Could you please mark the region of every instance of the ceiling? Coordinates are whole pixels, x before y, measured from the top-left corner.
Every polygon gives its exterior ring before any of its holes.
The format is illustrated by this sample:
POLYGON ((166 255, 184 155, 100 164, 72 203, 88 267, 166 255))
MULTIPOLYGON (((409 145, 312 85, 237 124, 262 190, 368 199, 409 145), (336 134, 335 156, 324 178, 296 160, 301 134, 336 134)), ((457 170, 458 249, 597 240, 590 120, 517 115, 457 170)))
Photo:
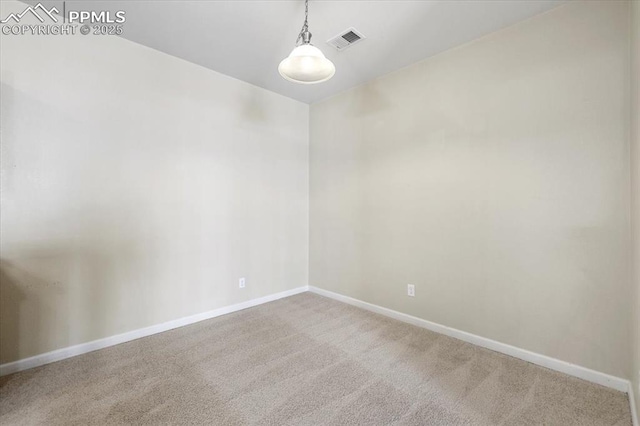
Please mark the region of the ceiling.
MULTIPOLYGON (((312 0, 309 5, 309 24, 313 42, 336 65, 336 75, 329 82, 313 85, 300 85, 286 81, 277 73, 278 64, 292 49, 304 18, 304 4, 303 0, 229 1, 176 1, 166 0, 144 1, 109 1, 84 0, 66 2, 66 10, 123 10, 127 13, 123 37, 127 39, 306 103, 315 102, 373 79, 543 12, 561 4, 563 0, 488 0, 380 1, 312 0), (354 27, 366 36, 365 40, 341 52, 327 45, 326 41, 349 27, 354 27)), ((48 5, 55 4, 61 5, 63 1, 43 2, 48 5)))

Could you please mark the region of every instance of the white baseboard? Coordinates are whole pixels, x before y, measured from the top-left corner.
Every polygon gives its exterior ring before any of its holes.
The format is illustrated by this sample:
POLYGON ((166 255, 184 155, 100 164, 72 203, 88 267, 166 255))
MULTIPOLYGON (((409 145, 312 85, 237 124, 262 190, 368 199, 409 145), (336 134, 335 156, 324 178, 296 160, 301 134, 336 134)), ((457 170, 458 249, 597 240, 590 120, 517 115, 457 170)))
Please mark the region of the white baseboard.
POLYGON ((112 346, 198 322, 259 305, 279 299, 308 291, 308 286, 304 286, 293 289, 254 299, 202 313, 135 330, 113 336, 56 350, 31 357, 0 365, 0 376, 1 376, 36 367, 75 356, 112 346))
POLYGON ((12 362, 0 365, 0 376, 36 367, 155 334, 238 311, 308 291, 404 322, 417 326, 511 356, 560 372, 627 393, 629 397, 634 426, 639 426, 635 404, 633 387, 630 381, 526 350, 422 319, 363 301, 312 286, 304 286, 209 311, 109 337, 57 350, 12 362))
POLYGON ((633 383, 629 382, 628 392, 628 396, 630 401, 630 405, 632 418, 632 422, 633 426, 640 426, 640 423, 638 417, 638 413, 635 400, 634 393, 633 383))
POLYGON ((309 291, 330 298, 379 314, 442 334, 526 361, 560 372, 623 392, 629 392, 630 386, 629 380, 613 376, 570 363, 496 341, 419 318, 376 305, 336 293, 315 287, 309 285, 309 291))

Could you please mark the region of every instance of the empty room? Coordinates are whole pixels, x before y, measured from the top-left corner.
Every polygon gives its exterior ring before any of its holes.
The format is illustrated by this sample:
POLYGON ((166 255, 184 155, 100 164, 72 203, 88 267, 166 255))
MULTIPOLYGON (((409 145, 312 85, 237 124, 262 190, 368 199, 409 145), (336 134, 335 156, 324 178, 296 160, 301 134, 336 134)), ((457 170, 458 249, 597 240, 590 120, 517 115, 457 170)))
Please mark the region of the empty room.
POLYGON ((0 425, 480 425, 640 426, 640 0, 123 0, 29 1, 1 0, 0 7, 0 425))

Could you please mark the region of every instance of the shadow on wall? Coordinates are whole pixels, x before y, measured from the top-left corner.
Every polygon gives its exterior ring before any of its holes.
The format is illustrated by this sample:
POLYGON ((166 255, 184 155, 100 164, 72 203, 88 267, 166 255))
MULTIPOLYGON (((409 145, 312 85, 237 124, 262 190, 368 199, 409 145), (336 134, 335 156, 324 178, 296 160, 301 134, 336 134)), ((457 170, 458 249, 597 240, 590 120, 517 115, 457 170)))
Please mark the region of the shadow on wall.
POLYGON ((250 86, 244 90, 249 93, 243 94, 243 98, 241 114, 237 121, 237 124, 243 127, 251 126, 266 127, 269 123, 269 118, 268 104, 265 98, 264 92, 254 87, 250 86))
POLYGON ((381 92, 377 86, 375 81, 360 88, 358 91, 354 92, 355 96, 354 103, 351 114, 357 117, 365 117, 376 114, 389 109, 392 105, 392 103, 385 94, 381 92))
POLYGON ((62 292, 59 281, 46 279, 33 273, 30 268, 25 268, 12 261, 1 259, 0 264, 1 279, 0 284, 0 362, 4 363, 25 357, 25 353, 32 352, 34 348, 41 345, 46 345, 46 341, 52 336, 50 328, 58 323, 59 319, 51 317, 47 309, 54 305, 62 292))
POLYGON ((0 364, 10 360, 14 360, 19 358, 20 315, 20 309, 25 297, 24 293, 16 281, 11 275, 11 264, 0 259, 0 364))
POLYGON ((111 271, 115 269, 113 258, 109 253, 75 247, 67 249, 59 247, 48 247, 11 254, 11 259, 4 258, 0 260, 0 363, 6 363, 113 334, 114 324, 119 321, 118 297, 120 290, 115 284, 116 278, 111 271))

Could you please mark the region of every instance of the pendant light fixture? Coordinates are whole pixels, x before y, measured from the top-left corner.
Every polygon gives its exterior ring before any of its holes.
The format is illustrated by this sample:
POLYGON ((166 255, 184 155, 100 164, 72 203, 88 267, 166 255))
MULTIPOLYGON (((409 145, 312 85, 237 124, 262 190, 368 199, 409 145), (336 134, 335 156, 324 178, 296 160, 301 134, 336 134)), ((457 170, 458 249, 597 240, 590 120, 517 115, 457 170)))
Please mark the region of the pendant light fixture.
POLYGON ((335 67, 333 63, 325 57, 321 51, 310 43, 311 38, 311 34, 308 29, 308 0, 305 0, 305 19, 301 30, 296 41, 296 46, 288 57, 281 61, 278 68, 280 75, 287 80, 297 83, 304 84, 313 84, 323 82, 329 80, 335 73, 335 67))

